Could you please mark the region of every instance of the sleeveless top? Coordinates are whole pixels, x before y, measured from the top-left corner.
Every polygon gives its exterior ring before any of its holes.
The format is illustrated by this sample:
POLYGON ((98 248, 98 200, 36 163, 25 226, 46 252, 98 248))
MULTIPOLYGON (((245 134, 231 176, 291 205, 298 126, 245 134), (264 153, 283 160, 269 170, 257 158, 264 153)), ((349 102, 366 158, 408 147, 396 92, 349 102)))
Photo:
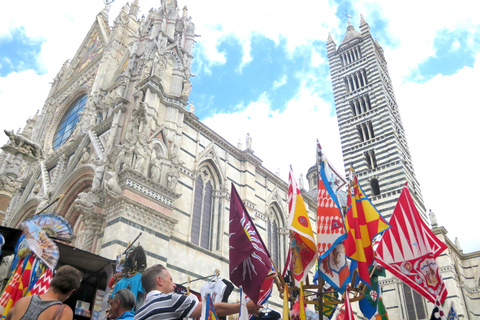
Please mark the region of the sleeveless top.
POLYGON ((30 302, 28 307, 25 313, 20 319, 21 320, 30 320, 37 319, 40 314, 41 313, 46 309, 54 305, 61 305, 62 303, 61 301, 55 300, 48 300, 50 301, 41 300, 39 296, 37 295, 33 295, 30 302))

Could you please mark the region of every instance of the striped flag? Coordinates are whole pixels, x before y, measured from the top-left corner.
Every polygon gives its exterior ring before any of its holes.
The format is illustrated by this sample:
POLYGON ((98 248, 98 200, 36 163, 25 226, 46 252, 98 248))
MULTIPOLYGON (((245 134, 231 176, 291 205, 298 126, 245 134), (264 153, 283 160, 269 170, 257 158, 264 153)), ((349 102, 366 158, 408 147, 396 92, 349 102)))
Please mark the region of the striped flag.
POLYGON ((350 281, 352 273, 348 266, 344 246, 342 242, 347 236, 340 204, 336 195, 338 190, 346 184, 346 182, 327 160, 325 155, 322 150, 321 146, 317 139, 317 160, 318 178, 317 219, 317 248, 319 257, 318 272, 323 279, 342 294, 350 281))
POLYGON ((331 165, 322 150, 321 146, 317 139, 317 157, 318 179, 317 217, 317 243, 319 258, 322 259, 326 258, 336 245, 340 243, 347 237, 340 205, 336 195, 337 191, 347 183, 331 165))
POLYGON ((434 235, 420 216, 412 198, 406 185, 405 184, 389 223, 392 227, 383 234, 376 251, 376 260, 389 271, 430 301, 434 303, 437 297, 439 297, 442 304, 447 296, 447 290, 440 274, 438 266, 435 259, 448 247, 434 235))
POLYGON ((355 319, 353 311, 349 298, 349 290, 347 287, 345 295, 345 305, 344 303, 345 309, 345 313, 344 320, 353 320, 355 319))
POLYGON ((292 262, 292 271, 296 284, 300 283, 300 281, 304 281, 309 271, 315 263, 317 255, 316 245, 309 216, 308 215, 300 190, 294 177, 292 168, 290 166, 289 179, 288 199, 289 213, 289 217, 288 226, 290 231, 291 243, 290 251, 292 262))
POLYGON ((51 281, 53 277, 52 271, 49 267, 45 271, 32 287, 31 291, 28 292, 27 295, 36 295, 45 294, 50 286, 51 281))
POLYGON ((272 264, 270 260, 270 256, 265 246, 234 185, 232 183, 231 188, 230 211, 229 234, 229 257, 230 261, 229 265, 230 275, 230 279, 235 285, 243 287, 245 292, 254 303, 258 302, 262 285, 269 274, 271 270, 272 264))
POLYGON ((389 225, 376 209, 364 193, 359 184, 353 168, 349 168, 351 177, 349 189, 349 193, 347 199, 347 208, 345 223, 348 235, 344 242, 346 255, 357 262, 359 279, 370 287, 371 286, 369 272, 369 268, 372 264, 374 260, 374 253, 372 245, 372 241, 374 237, 388 229, 389 225))

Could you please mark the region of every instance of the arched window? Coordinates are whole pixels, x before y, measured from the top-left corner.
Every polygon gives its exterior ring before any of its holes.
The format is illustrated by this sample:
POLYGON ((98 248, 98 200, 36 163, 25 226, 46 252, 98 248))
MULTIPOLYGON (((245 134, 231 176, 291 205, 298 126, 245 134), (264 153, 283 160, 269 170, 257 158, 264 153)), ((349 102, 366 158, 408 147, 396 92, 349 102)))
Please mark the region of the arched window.
POLYGON ((407 316, 407 320, 426 319, 427 317, 425 303, 423 297, 414 290, 411 289, 407 284, 403 283, 403 290, 405 301, 407 316))
POLYGON ((372 193, 375 195, 380 195, 380 189, 378 180, 375 178, 371 180, 370 183, 372 189, 372 193))
POLYGON ((55 132, 53 142, 53 148, 54 150, 58 148, 63 145, 73 132, 78 122, 87 100, 88 95, 82 95, 73 102, 63 116, 55 132))
POLYGON ((283 248, 284 244, 284 240, 280 232, 280 229, 283 224, 282 220, 280 217, 280 210, 275 206, 270 207, 270 213, 267 224, 267 233, 268 237, 267 246, 273 261, 277 267, 283 266, 283 254, 284 250, 283 248))
POLYGON ((220 237, 221 233, 219 229, 222 223, 221 216, 218 211, 221 206, 219 204, 220 198, 215 196, 215 191, 218 187, 218 182, 214 173, 210 166, 205 166, 200 169, 200 172, 195 183, 195 191, 193 209, 191 228, 191 242, 204 248, 210 250, 214 250, 222 244, 214 242, 215 237, 220 237))

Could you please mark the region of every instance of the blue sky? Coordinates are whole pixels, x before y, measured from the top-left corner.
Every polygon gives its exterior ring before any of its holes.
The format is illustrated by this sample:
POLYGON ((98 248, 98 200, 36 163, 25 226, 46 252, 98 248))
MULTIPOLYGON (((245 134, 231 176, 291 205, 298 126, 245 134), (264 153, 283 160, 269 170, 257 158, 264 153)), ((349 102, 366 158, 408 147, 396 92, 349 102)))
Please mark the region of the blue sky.
MULTIPOLYGON (((426 207, 436 212, 439 224, 446 226, 450 239, 458 238, 465 251, 479 250, 480 235, 471 223, 457 223, 459 218, 480 221, 480 209, 473 204, 474 181, 480 180, 480 175, 473 165, 478 153, 472 146, 480 137, 477 121, 480 115, 479 103, 476 94, 480 80, 480 19, 467 0, 461 0, 439 6, 438 2, 410 0, 392 3, 378 0, 341 1, 307 0, 282 4, 268 0, 260 1, 178 0, 179 7, 188 6, 198 35, 194 55, 191 99, 197 116, 234 145, 240 140, 244 144, 247 131, 252 136, 254 152, 272 172, 277 172, 287 181, 288 167, 291 163, 297 177, 314 164, 315 142, 318 138, 336 167, 343 167, 325 44, 329 31, 338 46, 343 38, 347 25, 346 13, 351 16, 350 22, 357 30, 361 13, 384 50, 418 179, 421 185, 426 207)), ((52 0, 47 8, 42 2, 6 2, 4 11, 13 13, 0 21, 0 109, 7 114, 0 118, 0 129, 17 129, 24 126, 26 119, 43 107, 51 82, 65 60, 72 58, 103 5, 102 0, 86 0, 74 8, 64 1, 52 0)), ((146 13, 152 7, 158 6, 159 0, 140 0, 140 13, 146 13)), ((111 8, 110 17, 111 23, 125 2, 115 0, 111 8)), ((6 136, 0 136, 0 144, 6 143, 6 136)))

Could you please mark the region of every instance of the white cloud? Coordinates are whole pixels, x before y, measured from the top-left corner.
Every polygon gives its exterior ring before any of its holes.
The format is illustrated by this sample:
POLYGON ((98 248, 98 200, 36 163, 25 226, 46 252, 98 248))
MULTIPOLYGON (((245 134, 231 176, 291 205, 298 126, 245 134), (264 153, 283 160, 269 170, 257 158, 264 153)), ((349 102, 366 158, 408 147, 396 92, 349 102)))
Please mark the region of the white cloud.
POLYGON ((461 46, 459 41, 457 40, 459 39, 455 39, 455 41, 453 41, 451 48, 452 51, 457 51, 460 47, 461 46))
POLYGON ((305 174, 310 167, 315 164, 315 154, 316 138, 320 140, 325 151, 336 167, 342 167, 343 162, 340 150, 340 144, 336 118, 329 116, 331 106, 320 98, 317 93, 303 86, 296 96, 287 103, 287 107, 283 111, 273 110, 268 95, 264 93, 256 100, 240 111, 232 114, 220 113, 203 122, 235 146, 240 138, 245 146, 245 134, 249 132, 253 140, 252 147, 256 155, 263 160, 263 165, 273 173, 280 169, 282 179, 287 180, 289 165, 292 165, 297 178, 300 173, 305 174))
MULTIPOLYGON (((385 23, 385 33, 375 34, 384 48, 417 174, 427 206, 437 213, 439 223, 447 227, 450 238, 458 237, 466 252, 478 250, 479 234, 471 221, 480 214, 472 199, 479 173, 475 168, 476 150, 474 146, 479 136, 477 121, 480 115, 475 93, 480 82, 480 58, 478 54, 473 68, 466 67, 451 76, 438 76, 427 81, 421 73, 417 77, 425 83, 406 82, 406 77, 424 61, 435 54, 434 41, 439 32, 462 30, 468 31, 467 44, 470 52, 478 52, 480 48, 478 37, 480 22, 475 10, 464 9, 472 7, 470 0, 452 2, 416 1, 410 0, 399 2, 372 0, 354 1, 354 24, 358 31, 358 19, 360 12, 373 29, 374 17, 381 17, 385 23)), ((309 48, 314 40, 325 41, 330 30, 337 44, 343 39, 347 21, 339 21, 335 15, 337 6, 325 1, 309 0, 299 3, 247 0, 240 3, 214 0, 179 0, 179 8, 187 4, 199 35, 195 53, 196 62, 202 72, 227 62, 225 53, 219 49, 219 42, 237 39, 243 48, 243 63, 249 63, 252 35, 262 35, 278 44, 286 40, 287 50, 292 53, 301 46, 309 48)), ((318 92, 330 86, 329 79, 315 79, 313 73, 297 74, 309 83, 308 87, 305 83, 283 111, 272 111, 268 92, 244 108, 233 106, 238 112, 234 114, 217 114, 205 122, 234 144, 248 132, 252 135, 255 153, 273 173, 280 169, 283 179, 287 179, 288 164, 293 163, 295 174, 305 173, 315 160, 315 138, 319 139, 336 168, 343 167, 336 119, 330 116, 331 106, 321 99, 318 92)), ((29 1, 27 11, 23 1, 6 1, 2 8, 4 12, 12 13, 0 18, 0 39, 8 38, 12 29, 22 27, 28 37, 44 40, 37 61, 47 72, 43 76, 29 70, 0 78, 0 106, 9 116, 0 117, 0 129, 17 129, 25 124, 27 118, 43 107, 49 88, 48 84, 58 71, 65 60, 72 58, 103 5, 99 0, 86 0, 74 8, 70 2, 51 0, 47 9, 42 1, 29 1)), ((313 50, 311 65, 315 67, 327 63, 326 57, 313 50)), ((144 14, 152 7, 158 7, 159 0, 142 0, 140 9, 144 14)), ((110 14, 111 22, 125 2, 117 0, 113 3, 110 14)), ((0 133, 0 145, 6 141, 6 137, 0 133)), ((212 95, 208 103, 215 108, 212 95)))
POLYGON ((284 86, 287 82, 287 76, 285 73, 279 80, 275 80, 273 84, 273 90, 275 90, 282 86, 284 86))

